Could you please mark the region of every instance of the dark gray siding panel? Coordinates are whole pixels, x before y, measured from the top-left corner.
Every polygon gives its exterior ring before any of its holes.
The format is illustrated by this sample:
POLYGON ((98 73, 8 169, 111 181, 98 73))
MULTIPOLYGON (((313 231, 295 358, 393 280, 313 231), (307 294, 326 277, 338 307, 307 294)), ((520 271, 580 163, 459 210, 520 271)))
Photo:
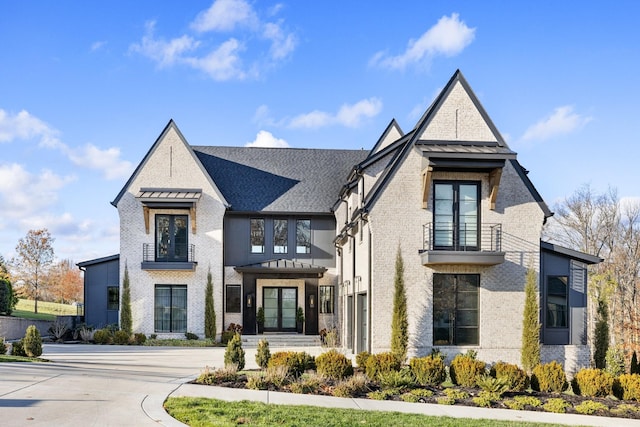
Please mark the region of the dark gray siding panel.
POLYGON ((119 260, 115 259, 99 263, 86 266, 84 275, 85 297, 85 323, 95 327, 101 327, 109 324, 118 323, 118 310, 107 310, 107 287, 112 286, 119 286, 119 260))

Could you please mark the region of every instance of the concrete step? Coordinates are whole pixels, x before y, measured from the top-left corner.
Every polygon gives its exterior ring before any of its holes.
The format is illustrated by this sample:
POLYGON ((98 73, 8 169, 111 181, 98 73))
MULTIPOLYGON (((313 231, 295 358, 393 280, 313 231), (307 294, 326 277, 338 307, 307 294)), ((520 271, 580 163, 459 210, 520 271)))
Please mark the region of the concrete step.
POLYGON ((242 345, 248 347, 258 347, 258 342, 262 339, 266 339, 269 343, 269 348, 280 347, 317 347, 321 346, 321 341, 319 335, 287 334, 281 334, 276 333, 272 334, 248 335, 242 335, 242 345))

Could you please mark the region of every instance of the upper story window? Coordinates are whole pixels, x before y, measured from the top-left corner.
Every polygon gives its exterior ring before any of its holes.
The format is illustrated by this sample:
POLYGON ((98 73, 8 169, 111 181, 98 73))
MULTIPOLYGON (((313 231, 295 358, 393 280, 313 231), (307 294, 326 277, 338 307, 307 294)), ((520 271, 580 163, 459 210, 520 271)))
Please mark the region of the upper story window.
POLYGON ((296 254, 309 254, 311 247, 311 238, 310 223, 311 221, 307 219, 301 220, 296 220, 296 254))
POLYGON ((434 250, 477 250, 479 246, 480 194, 480 187, 478 182, 457 182, 434 182, 434 227, 433 234, 434 250))
POLYGON ((156 261, 167 261, 186 262, 188 259, 188 234, 187 229, 188 219, 188 215, 178 215, 158 214, 155 216, 156 224, 156 261))
POLYGON ((546 308, 546 328, 568 328, 568 306, 567 302, 568 286, 568 276, 547 276, 547 283, 546 308))
POLYGON ((273 227, 274 231, 273 246, 273 250, 274 254, 286 254, 288 251, 288 220, 284 219, 274 219, 273 227))
POLYGON ((254 218, 250 220, 250 241, 251 253, 264 253, 265 249, 265 220, 262 218, 254 218))

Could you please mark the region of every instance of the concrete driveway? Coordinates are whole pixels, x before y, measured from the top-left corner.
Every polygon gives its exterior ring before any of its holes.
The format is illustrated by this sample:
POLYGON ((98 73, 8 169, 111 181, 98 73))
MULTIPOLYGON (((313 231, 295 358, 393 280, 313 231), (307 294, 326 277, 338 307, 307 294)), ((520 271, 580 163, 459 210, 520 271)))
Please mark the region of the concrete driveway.
MULTIPOLYGON (((224 348, 190 348, 53 344, 45 344, 43 357, 49 359, 51 363, 0 363, 0 426, 139 426, 182 425, 165 414, 161 405, 167 395, 181 384, 197 376, 205 366, 223 367, 224 348)), ((255 349, 246 349, 246 368, 255 368, 255 349)), ((312 347, 299 350, 316 353, 312 347)))

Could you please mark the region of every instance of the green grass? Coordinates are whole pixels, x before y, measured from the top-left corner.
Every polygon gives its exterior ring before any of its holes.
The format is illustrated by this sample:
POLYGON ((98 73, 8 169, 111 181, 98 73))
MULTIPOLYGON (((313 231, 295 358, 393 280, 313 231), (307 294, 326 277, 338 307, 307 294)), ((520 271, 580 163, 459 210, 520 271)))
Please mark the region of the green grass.
POLYGON ((218 343, 214 343, 213 341, 206 339, 193 340, 177 339, 147 339, 143 345, 146 346, 163 346, 186 347, 221 347, 226 345, 218 343))
POLYGON ((428 425, 448 427, 513 427, 556 426, 552 424, 530 423, 509 421, 481 420, 430 416, 393 412, 370 411, 304 406, 270 405, 259 402, 229 402, 212 399, 183 397, 179 398, 170 398, 165 401, 164 407, 171 416, 192 427, 209 426, 236 426, 242 424, 254 426, 312 426, 335 427, 363 425, 370 426, 396 427, 414 425, 428 425))
POLYGON ((23 299, 19 299, 17 304, 12 314, 12 316, 16 317, 39 320, 45 320, 54 321, 57 315, 77 315, 77 307, 73 305, 56 303, 50 302, 38 301, 38 312, 36 315, 34 312, 35 301, 23 299))
POLYGON ((0 355, 0 363, 24 362, 48 362, 48 360, 39 358, 33 358, 20 356, 6 355, 0 355))

